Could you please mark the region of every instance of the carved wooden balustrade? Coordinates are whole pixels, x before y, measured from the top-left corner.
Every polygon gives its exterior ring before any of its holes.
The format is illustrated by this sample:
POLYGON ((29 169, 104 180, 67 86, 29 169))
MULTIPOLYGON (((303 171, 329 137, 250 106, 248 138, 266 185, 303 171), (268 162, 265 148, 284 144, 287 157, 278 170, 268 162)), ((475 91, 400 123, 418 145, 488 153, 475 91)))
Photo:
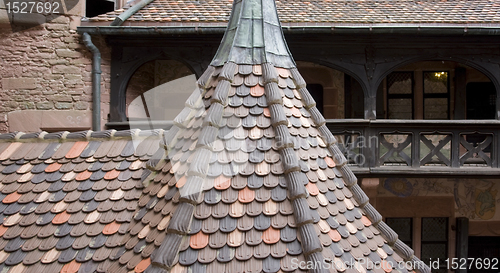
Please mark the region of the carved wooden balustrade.
POLYGON ((365 120, 345 119, 343 120, 328 120, 327 125, 336 137, 340 148, 344 153, 352 169, 360 175, 368 174, 374 175, 461 175, 500 176, 500 121, 494 120, 438 120, 434 121, 414 120, 365 120))

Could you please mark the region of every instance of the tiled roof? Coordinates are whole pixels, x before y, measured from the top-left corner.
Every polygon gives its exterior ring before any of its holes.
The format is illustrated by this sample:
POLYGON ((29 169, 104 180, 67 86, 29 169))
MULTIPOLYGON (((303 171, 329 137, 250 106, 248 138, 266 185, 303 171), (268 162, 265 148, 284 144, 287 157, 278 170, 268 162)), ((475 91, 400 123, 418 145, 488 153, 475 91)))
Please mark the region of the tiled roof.
MULTIPOLYGON (((118 252, 128 235, 129 223, 140 204, 140 198, 143 188, 141 181, 146 162, 157 149, 162 132, 163 131, 110 131, 100 132, 15 134, 1 135, 0 150, 0 213, 0 266, 2 272, 79 272, 104 272, 108 266, 106 262, 118 252)), ((139 260, 137 264, 147 262, 147 257, 138 256, 139 260)))
MULTIPOLYGON (((281 21, 284 25, 300 23, 360 24, 409 24, 414 23, 431 24, 435 23, 448 24, 500 24, 500 3, 495 0, 449 0, 445 1, 439 0, 423 0, 419 1, 401 0, 369 0, 363 1, 341 0, 337 1, 327 0, 312 0, 308 1, 292 0, 276 1, 279 16, 281 21)), ((231 11, 232 1, 228 0, 155 0, 128 19, 124 25, 141 23, 151 25, 167 25, 175 23, 222 23, 227 22, 231 11)), ((115 11, 89 19, 92 22, 112 22, 124 9, 115 11)))
MULTIPOLYGON (((111 265, 110 272, 125 272, 124 266, 132 268, 141 260, 134 255, 138 248, 150 251, 158 246, 148 272, 165 272, 155 270, 170 269, 174 272, 285 272, 295 270, 298 263, 306 261, 332 261, 340 266, 362 258, 382 265, 377 272, 392 272, 391 266, 414 258, 412 250, 403 244, 372 207, 335 143, 296 69, 285 69, 267 65, 238 65, 227 63, 222 67, 210 67, 200 80, 202 99, 198 99, 201 91, 196 91, 188 102, 188 106, 175 121, 177 125, 165 135, 165 151, 161 151, 147 164, 153 173, 144 182, 146 186, 140 199, 137 212, 129 227, 133 230, 121 252, 122 256, 111 265), (154 234, 155 241, 148 241, 148 234, 154 234), (397 245, 398 253, 393 250, 393 245, 397 245)), ((360 266, 366 271, 366 264, 352 262, 360 266)))
MULTIPOLYGON (((276 15, 273 0, 241 0, 235 1, 228 29, 216 57, 198 81, 199 88, 188 99, 185 107, 174 121, 174 126, 165 134, 161 144, 165 148, 159 150, 147 164, 150 174, 143 182, 145 186, 138 208, 130 225, 128 240, 120 251, 121 257, 111 263, 110 272, 125 272, 124 267, 134 268, 140 259, 136 257, 140 249, 153 250, 147 273, 172 272, 282 272, 307 269, 297 267, 300 262, 333 262, 339 271, 350 271, 345 267, 358 267, 357 272, 377 272, 408 271, 397 267, 400 262, 413 261, 420 272, 430 271, 381 219, 380 215, 368 201, 333 137, 292 60, 282 36, 269 30, 276 28, 281 33, 280 24, 272 20, 276 15), (267 59, 281 41, 285 44, 278 60, 291 59, 282 63, 273 63, 274 55, 267 59), (378 269, 371 268, 368 264, 378 264, 378 269), (146 241, 153 234, 154 241, 146 241)), ((317 267, 313 272, 326 272, 326 268, 317 267)), ((150 252, 141 255, 147 257, 150 252)))
MULTIPOLYGON (((198 87, 188 100, 169 131, 145 131, 61 133, 0 136, 0 163, 1 169, 0 183, 2 215, 0 229, 0 266, 3 272, 130 272, 165 273, 278 272, 303 271, 308 268, 296 268, 305 261, 323 265, 327 262, 341 272, 430 272, 429 268, 413 255, 413 250, 399 240, 397 234, 382 221, 382 217, 368 201, 326 124, 289 54, 282 36, 269 30, 281 30, 279 23, 272 20, 276 15, 273 0, 236 0, 233 13, 243 11, 240 15, 232 16, 229 25, 239 26, 233 32, 228 31, 215 59, 198 81, 198 87), (281 42, 285 50, 277 50, 281 42), (258 43, 261 38, 270 41, 258 43)), ((316 267, 309 272, 327 272, 327 268, 316 267)))

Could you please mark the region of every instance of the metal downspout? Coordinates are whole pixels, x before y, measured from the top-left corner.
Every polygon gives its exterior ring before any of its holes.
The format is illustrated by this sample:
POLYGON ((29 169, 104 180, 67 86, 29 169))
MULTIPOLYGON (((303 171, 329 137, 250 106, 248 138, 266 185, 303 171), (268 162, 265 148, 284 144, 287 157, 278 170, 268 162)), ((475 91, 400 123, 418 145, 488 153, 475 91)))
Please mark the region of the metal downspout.
POLYGON ((101 54, 97 47, 92 43, 91 37, 86 31, 83 35, 83 41, 86 47, 91 51, 93 55, 92 68, 92 130, 97 131, 101 130, 100 120, 100 116, 101 90, 101 54))
POLYGON ((143 0, 128 9, 115 18, 115 20, 109 25, 112 26, 121 26, 128 18, 147 5, 153 1, 155 0, 143 0))

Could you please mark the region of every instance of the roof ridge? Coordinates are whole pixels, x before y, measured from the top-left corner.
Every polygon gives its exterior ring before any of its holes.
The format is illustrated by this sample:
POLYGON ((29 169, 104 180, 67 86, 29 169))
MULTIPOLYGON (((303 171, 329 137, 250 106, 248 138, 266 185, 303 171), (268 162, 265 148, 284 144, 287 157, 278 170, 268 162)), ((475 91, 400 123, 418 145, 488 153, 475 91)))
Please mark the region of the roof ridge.
MULTIPOLYGON (((314 228, 313 223, 313 218, 311 214, 310 208, 306 200, 307 192, 305 185, 309 182, 305 174, 301 172, 299 162, 288 127, 288 119, 283 108, 283 99, 278 84, 278 74, 273 64, 265 63, 262 68, 263 73, 265 94, 268 106, 270 110, 271 124, 275 131, 276 138, 278 142, 277 147, 280 154, 284 170, 285 178, 287 181, 287 189, 293 208, 293 214, 296 220, 296 224, 302 239, 301 246, 306 259, 314 264, 323 262, 324 258, 321 252, 323 248, 314 228)), ((312 272, 329 272, 324 268, 317 268, 312 272)))
POLYGON ((97 139, 109 139, 124 138, 145 137, 153 135, 162 135, 165 131, 162 129, 150 129, 146 130, 136 129, 117 131, 112 129, 110 130, 95 131, 87 130, 74 132, 64 131, 54 132, 50 133, 45 131, 27 133, 21 132, 13 132, 0 134, 0 142, 25 142, 49 140, 50 141, 71 141, 97 139))
MULTIPOLYGON (((157 252, 162 255, 152 255, 152 267, 158 267, 168 269, 172 268, 176 264, 180 246, 183 236, 188 234, 196 205, 202 201, 203 183, 208 171, 210 159, 212 156, 212 147, 221 126, 220 122, 223 116, 223 109, 227 102, 230 87, 236 71, 237 65, 232 62, 227 62, 223 67, 220 73, 218 86, 215 90, 204 124, 205 125, 200 134, 193 160, 187 172, 187 180, 184 185, 180 190, 179 204, 171 219, 167 229, 167 235, 157 252)), ((201 91, 195 90, 188 100, 184 109, 174 120, 176 128, 186 128, 186 125, 193 116, 193 112, 197 112, 203 105, 201 102, 201 95, 207 92, 206 87, 202 87, 201 91)), ((172 141, 175 135, 169 134, 165 144, 168 150, 173 145, 172 141)), ((208 68, 208 74, 214 69, 208 68)))
POLYGON ((305 103, 304 107, 311 113, 311 117, 318 127, 320 134, 332 155, 336 166, 340 167, 340 171, 346 185, 351 191, 360 208, 364 210, 374 226, 378 228, 385 240, 399 252, 406 261, 411 261, 416 270, 423 273, 429 273, 430 269, 425 263, 415 256, 413 250, 399 239, 395 231, 382 221, 382 216, 369 202, 369 198, 361 188, 357 182, 357 178, 347 164, 347 160, 338 147, 336 139, 326 125, 326 121, 317 108, 314 100, 306 88, 306 83, 296 68, 291 69, 292 77, 302 98, 305 103))

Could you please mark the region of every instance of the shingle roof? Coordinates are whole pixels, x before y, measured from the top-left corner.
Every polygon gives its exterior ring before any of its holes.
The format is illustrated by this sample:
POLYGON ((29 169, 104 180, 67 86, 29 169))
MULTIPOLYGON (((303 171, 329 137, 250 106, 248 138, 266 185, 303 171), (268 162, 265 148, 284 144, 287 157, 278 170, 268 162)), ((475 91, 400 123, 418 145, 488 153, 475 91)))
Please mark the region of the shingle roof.
MULTIPOLYGON (((281 272, 307 269, 298 267, 299 262, 333 262, 338 271, 350 271, 349 266, 358 267, 357 272, 379 272, 408 271, 397 265, 410 260, 416 266, 407 270, 430 271, 381 219, 380 215, 368 201, 333 137, 292 60, 281 34, 269 30, 277 29, 281 33, 279 22, 275 22, 276 13, 273 0, 235 0, 228 28, 215 58, 198 81, 199 89, 195 90, 163 139, 164 150, 160 149, 147 164, 152 173, 143 181, 145 188, 138 210, 130 226, 134 230, 122 251, 122 256, 109 267, 110 272, 118 272, 132 261, 136 245, 150 249, 153 242, 144 242, 148 233, 159 234, 159 246, 151 255, 151 265, 145 270, 149 273, 170 272, 281 272), (282 42, 284 46, 277 59, 272 53, 282 42), (369 264, 379 264, 372 269, 369 264)), ((328 268, 316 266, 310 272, 326 272, 328 268)))
POLYGON ((309 272, 326 272, 325 261, 335 267, 332 272, 431 272, 382 220, 381 216, 368 201, 326 125, 290 55, 282 36, 268 30, 281 30, 279 23, 272 20, 276 15, 273 0, 236 0, 229 25, 238 27, 227 31, 216 57, 198 81, 198 87, 188 100, 169 131, 144 131, 60 133, 8 134, 0 137, 0 190, 1 194, 0 261, 1 272, 120 272, 174 273, 269 272, 303 271, 309 268, 296 268, 304 262, 312 262, 316 267, 309 272), (270 41, 257 44, 260 38, 270 41))
MULTIPOLYGON (((104 272, 108 266, 106 262, 110 257, 114 257, 128 235, 129 224, 140 203, 140 198, 143 188, 141 181, 146 162, 157 149, 162 131, 136 131, 108 131, 101 132, 12 134, 1 135, 0 150, 0 213, 0 267, 2 272, 98 272, 104 272)), ((137 256, 138 264, 148 257, 137 256)))
MULTIPOLYGON (((424 0, 420 1, 404 0, 369 0, 363 1, 341 0, 337 1, 327 0, 313 0, 307 1, 291 0, 276 1, 279 17, 284 25, 303 23, 358 24, 374 23, 391 24, 407 24, 416 23, 431 24, 435 23, 442 24, 500 24, 500 2, 493 0, 450 0, 446 1, 438 0, 424 0)), ((227 0, 155 0, 127 20, 124 25, 131 24, 166 25, 177 23, 223 23, 228 21, 233 1, 227 0)), ((124 9, 115 11, 89 19, 92 22, 112 22, 124 9)))

